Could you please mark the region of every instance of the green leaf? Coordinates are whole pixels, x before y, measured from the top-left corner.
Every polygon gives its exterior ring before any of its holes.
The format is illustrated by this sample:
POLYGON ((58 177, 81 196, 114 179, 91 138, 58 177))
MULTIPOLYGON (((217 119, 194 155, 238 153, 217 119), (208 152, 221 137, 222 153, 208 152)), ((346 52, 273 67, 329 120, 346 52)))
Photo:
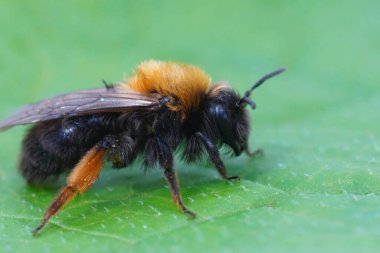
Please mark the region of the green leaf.
POLYGON ((242 181, 231 183, 220 180, 217 173, 207 161, 188 165, 175 161, 181 181, 181 191, 186 205, 198 215, 196 219, 189 219, 172 205, 169 191, 159 169, 144 173, 137 164, 125 170, 113 170, 107 167, 93 188, 73 201, 48 224, 37 238, 30 233, 39 223, 46 208, 64 182, 64 177, 51 186, 38 188, 27 186, 17 171, 17 160, 25 127, 17 127, 0 134, 0 252, 214 252, 379 252, 380 222, 380 139, 379 120, 380 40, 378 12, 380 5, 377 1, 248 1, 183 2, 171 1, 93 1, 90 2, 62 1, 1 2, 0 7, 0 91, 0 117, 4 118, 21 105, 63 92, 100 86, 102 78, 113 83, 128 75, 140 61, 152 58, 192 63, 204 68, 215 80, 229 80, 241 94, 260 76, 280 66, 288 67, 288 71, 256 90, 252 97, 258 106, 252 115, 251 148, 263 148, 264 155, 253 159, 243 156, 237 158, 223 157, 230 174, 241 176, 242 181))

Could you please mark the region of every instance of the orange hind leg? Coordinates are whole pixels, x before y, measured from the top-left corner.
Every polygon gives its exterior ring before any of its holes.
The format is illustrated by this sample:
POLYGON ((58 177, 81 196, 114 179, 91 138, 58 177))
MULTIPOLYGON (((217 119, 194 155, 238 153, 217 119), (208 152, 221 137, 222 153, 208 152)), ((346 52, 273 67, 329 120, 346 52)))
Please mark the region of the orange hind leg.
POLYGON ((47 209, 43 217, 41 224, 37 228, 32 231, 35 236, 47 223, 50 219, 52 217, 56 214, 67 204, 79 193, 84 193, 91 187, 98 177, 102 168, 104 159, 105 152, 104 148, 97 145, 88 151, 84 156, 74 168, 70 174, 67 179, 67 186, 63 188, 50 205, 47 209))

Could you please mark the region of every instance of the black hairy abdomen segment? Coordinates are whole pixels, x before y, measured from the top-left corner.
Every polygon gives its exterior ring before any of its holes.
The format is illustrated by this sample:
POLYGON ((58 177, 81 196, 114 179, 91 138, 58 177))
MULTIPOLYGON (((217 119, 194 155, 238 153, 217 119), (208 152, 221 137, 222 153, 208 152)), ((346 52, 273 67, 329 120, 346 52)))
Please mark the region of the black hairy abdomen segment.
POLYGON ((50 177, 56 177, 62 173, 74 167, 80 159, 86 152, 103 138, 109 131, 115 117, 102 115, 91 115, 65 119, 61 119, 38 123, 30 129, 23 141, 19 167, 20 172, 25 179, 30 183, 36 183, 41 182, 50 177))
POLYGON ((153 167, 159 165, 161 153, 159 151, 165 150, 170 154, 175 151, 181 142, 185 145, 182 156, 187 162, 193 162, 201 156, 203 147, 201 142, 195 133, 198 131, 207 135, 211 138, 217 140, 216 136, 210 135, 215 127, 210 126, 210 121, 202 111, 191 116, 182 123, 180 113, 172 111, 163 106, 159 111, 148 111, 121 113, 106 113, 60 119, 38 123, 30 129, 23 142, 19 169, 24 178, 30 183, 39 183, 50 177, 54 178, 66 171, 70 170, 76 165, 86 152, 97 144, 102 145, 106 150, 106 160, 111 161, 113 168, 123 168, 131 164, 140 154, 144 154, 143 159, 143 164, 148 167, 153 167))

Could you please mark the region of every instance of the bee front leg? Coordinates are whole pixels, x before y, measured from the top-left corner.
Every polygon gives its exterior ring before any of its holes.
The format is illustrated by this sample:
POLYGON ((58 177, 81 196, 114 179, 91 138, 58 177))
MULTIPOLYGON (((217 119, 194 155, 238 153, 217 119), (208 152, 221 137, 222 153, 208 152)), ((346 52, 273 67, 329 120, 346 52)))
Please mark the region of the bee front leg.
POLYGON ((251 151, 247 148, 244 150, 247 155, 251 158, 252 158, 263 155, 264 153, 265 152, 261 149, 257 149, 253 151, 251 151))
POLYGON ((240 176, 228 176, 227 173, 226 169, 223 162, 220 157, 219 152, 215 144, 210 139, 200 132, 197 132, 196 135, 202 142, 209 155, 209 157, 211 161, 212 162, 223 179, 230 180, 240 180, 240 176))
POLYGON ((179 181, 176 173, 173 167, 173 160, 172 153, 169 146, 163 141, 159 138, 156 137, 155 140, 156 147, 160 166, 164 169, 164 175, 166 180, 168 184, 172 195, 173 203, 177 205, 181 210, 192 218, 193 218, 197 215, 188 209, 184 204, 182 200, 179 188, 179 181))

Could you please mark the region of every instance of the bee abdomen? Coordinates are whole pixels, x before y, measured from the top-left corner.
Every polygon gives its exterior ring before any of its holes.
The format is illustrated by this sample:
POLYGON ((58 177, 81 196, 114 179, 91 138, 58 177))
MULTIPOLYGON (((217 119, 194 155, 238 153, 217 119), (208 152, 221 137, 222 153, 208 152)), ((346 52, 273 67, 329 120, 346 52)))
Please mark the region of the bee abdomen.
POLYGON ((55 178, 64 172, 74 167, 75 165, 86 152, 104 137, 106 129, 104 129, 98 121, 92 117, 79 117, 66 120, 57 120, 39 123, 32 127, 24 139, 22 149, 19 166, 19 170, 22 176, 30 183, 38 184, 49 178, 55 178))

